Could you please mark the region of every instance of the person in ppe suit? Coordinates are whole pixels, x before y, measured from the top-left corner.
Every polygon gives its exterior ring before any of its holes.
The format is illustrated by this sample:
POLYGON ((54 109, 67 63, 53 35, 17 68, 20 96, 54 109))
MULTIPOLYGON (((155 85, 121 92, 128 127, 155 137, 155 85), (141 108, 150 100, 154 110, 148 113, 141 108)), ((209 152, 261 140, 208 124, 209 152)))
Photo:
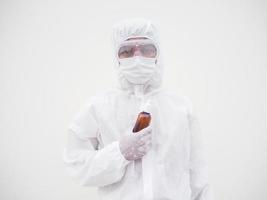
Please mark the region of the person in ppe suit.
POLYGON ((80 185, 98 187, 98 193, 101 200, 211 200, 211 189, 209 184, 207 163, 204 154, 199 123, 191 100, 186 96, 177 95, 162 88, 163 66, 161 57, 160 46, 157 28, 149 20, 137 18, 123 20, 114 25, 112 35, 114 50, 115 69, 117 73, 118 81, 115 87, 99 93, 88 99, 74 117, 68 128, 68 142, 63 152, 63 160, 68 174, 80 185), (132 133, 138 114, 142 111, 150 112, 151 122, 149 126, 136 133, 132 133))

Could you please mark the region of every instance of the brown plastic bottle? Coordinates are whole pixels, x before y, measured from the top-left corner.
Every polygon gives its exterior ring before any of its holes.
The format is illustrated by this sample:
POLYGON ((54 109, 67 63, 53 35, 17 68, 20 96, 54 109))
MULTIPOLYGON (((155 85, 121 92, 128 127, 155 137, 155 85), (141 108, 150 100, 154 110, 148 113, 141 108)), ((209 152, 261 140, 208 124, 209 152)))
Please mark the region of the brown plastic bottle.
POLYGON ((136 132, 138 132, 143 129, 149 126, 151 120, 151 116, 150 113, 144 111, 140 113, 139 114, 137 120, 133 129, 134 134, 136 132))

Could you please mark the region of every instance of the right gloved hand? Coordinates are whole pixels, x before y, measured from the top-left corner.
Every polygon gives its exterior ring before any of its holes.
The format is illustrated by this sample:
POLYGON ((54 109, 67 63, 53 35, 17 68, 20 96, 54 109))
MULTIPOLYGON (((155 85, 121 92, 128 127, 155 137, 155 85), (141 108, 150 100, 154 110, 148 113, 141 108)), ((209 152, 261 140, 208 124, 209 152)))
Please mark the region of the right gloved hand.
POLYGON ((129 161, 138 159, 144 156, 148 151, 151 147, 151 144, 152 130, 151 126, 148 126, 140 131, 134 133, 131 131, 126 135, 122 137, 119 141, 119 144, 120 150, 123 156, 129 161))

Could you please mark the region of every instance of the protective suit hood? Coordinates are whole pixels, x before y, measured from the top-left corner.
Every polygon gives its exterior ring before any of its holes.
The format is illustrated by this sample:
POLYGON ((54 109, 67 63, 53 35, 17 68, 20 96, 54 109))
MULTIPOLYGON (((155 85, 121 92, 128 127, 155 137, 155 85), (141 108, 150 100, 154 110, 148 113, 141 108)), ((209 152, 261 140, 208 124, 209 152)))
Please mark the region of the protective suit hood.
POLYGON ((139 94, 146 95, 157 92, 157 91, 161 90, 162 81, 163 73, 162 56, 160 52, 160 47, 159 42, 158 31, 154 24, 152 24, 150 20, 139 18, 135 18, 133 19, 128 19, 120 21, 113 26, 112 34, 113 52, 114 56, 115 69, 117 73, 118 82, 116 87, 128 93, 137 95, 139 94), (135 37, 145 37, 153 41, 157 47, 157 55, 158 53, 155 71, 151 77, 149 81, 142 85, 136 85, 128 81, 124 76, 119 73, 119 61, 117 55, 120 44, 124 41, 128 39, 135 37))

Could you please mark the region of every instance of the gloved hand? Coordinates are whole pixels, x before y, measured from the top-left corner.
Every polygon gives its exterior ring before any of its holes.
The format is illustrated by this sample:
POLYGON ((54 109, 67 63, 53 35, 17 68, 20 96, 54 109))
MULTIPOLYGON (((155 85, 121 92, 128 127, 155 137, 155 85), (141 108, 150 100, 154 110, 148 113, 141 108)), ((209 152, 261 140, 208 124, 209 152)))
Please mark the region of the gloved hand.
POLYGON ((119 145, 122 155, 128 160, 135 160, 140 158, 144 156, 148 151, 151 147, 152 130, 151 126, 149 126, 145 128, 138 132, 134 133, 131 131, 120 139, 119 141, 119 145))

